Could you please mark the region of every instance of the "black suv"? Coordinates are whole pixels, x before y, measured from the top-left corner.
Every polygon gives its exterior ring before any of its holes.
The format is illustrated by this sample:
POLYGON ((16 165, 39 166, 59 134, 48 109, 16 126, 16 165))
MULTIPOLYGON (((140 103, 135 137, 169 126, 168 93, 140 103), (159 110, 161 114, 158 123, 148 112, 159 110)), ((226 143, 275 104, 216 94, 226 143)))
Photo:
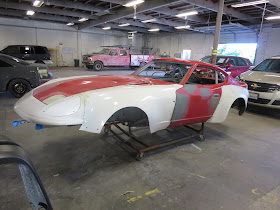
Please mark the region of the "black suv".
POLYGON ((49 51, 46 47, 42 46, 28 45, 10 45, 1 50, 0 53, 1 53, 15 57, 25 60, 30 63, 43 63, 48 65, 52 65, 53 63, 51 59, 51 56, 49 51))

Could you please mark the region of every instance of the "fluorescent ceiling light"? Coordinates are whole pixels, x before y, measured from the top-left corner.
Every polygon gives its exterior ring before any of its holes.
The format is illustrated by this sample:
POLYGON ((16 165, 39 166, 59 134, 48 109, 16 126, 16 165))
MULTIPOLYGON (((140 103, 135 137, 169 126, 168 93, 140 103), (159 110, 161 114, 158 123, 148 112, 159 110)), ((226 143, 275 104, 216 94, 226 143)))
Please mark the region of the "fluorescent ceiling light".
POLYGON ((267 3, 270 1, 268 0, 260 0, 256 1, 253 1, 245 2, 237 4, 234 4, 230 6, 235 8, 248 6, 262 4, 267 3))
POLYGON ((75 24, 71 22, 72 23, 68 23, 65 25, 70 26, 74 25, 75 24))
POLYGON ((148 31, 152 32, 156 32, 160 30, 159 28, 154 28, 156 29, 149 29, 148 31))
POLYGON ((89 20, 86 18, 81 18, 77 21, 82 22, 89 20))
POLYGON ((30 10, 25 13, 30 16, 31 16, 35 14, 35 12, 30 10))
POLYGON ((146 1, 142 0, 135 0, 133 1, 132 1, 122 6, 128 7, 131 7, 144 2, 146 1))
POLYGON ((122 24, 118 25, 118 26, 123 27, 131 25, 129 23, 126 23, 122 24))
POLYGON ((190 25, 186 25, 184 26, 178 26, 174 28, 176 29, 186 29, 190 28, 190 25))
POLYGON ((132 32, 127 32, 133 34, 138 32, 136 31, 130 31, 132 32))
POLYGON ((154 18, 150 19, 141 21, 143 23, 153 22, 157 20, 154 18))
POLYGON ((280 15, 276 16, 272 16, 264 18, 267 20, 271 20, 280 19, 280 15))
POLYGON ((106 30, 110 30, 112 28, 110 27, 104 27, 101 29, 106 30))
POLYGON ((198 14, 198 12, 196 11, 191 11, 189 12, 181 13, 175 16, 178 17, 184 17, 198 14))
POLYGON ((39 0, 35 0, 33 3, 33 6, 36 7, 41 7, 43 5, 44 1, 39 0))

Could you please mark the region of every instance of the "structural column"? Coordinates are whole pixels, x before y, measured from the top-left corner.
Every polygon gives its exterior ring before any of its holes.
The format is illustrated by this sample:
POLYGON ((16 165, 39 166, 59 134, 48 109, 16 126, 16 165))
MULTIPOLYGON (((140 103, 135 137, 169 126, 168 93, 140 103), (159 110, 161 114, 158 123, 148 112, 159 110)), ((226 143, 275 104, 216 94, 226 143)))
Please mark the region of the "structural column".
POLYGON ((212 55, 212 61, 211 63, 215 65, 216 63, 216 61, 218 52, 217 48, 218 50, 219 39, 220 35, 221 27, 223 12, 224 4, 224 0, 219 0, 219 4, 217 16, 216 21, 215 35, 214 39, 212 55))

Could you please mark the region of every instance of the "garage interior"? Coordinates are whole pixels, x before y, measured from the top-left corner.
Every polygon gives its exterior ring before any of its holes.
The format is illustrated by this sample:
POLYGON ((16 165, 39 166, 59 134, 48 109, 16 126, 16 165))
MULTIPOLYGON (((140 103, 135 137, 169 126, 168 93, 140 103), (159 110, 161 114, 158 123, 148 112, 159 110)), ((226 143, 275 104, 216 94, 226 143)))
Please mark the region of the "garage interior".
MULTIPOLYGON (((183 142, 147 153, 141 161, 135 161, 135 152, 120 143, 113 135, 104 133, 96 134, 80 131, 79 126, 47 128, 37 131, 32 123, 22 125, 18 127, 12 127, 13 122, 21 119, 14 111, 13 106, 19 100, 9 93, 0 93, 0 140, 9 139, 21 145, 27 153, 39 175, 54 209, 255 209, 280 210, 280 140, 280 110, 248 105, 246 112, 240 117, 237 110, 231 109, 225 122, 217 124, 205 123, 205 141, 199 141, 196 137, 183 142)), ((35 0, 0 0, 0 50, 9 45, 35 45, 46 46, 50 51, 53 63, 49 68, 55 78, 89 75, 129 75, 135 71, 127 67, 106 67, 100 71, 90 71, 82 63, 84 55, 102 50, 103 46, 129 48, 131 53, 152 55, 156 58, 166 57, 181 58, 184 50, 190 50, 190 60, 197 60, 212 54, 215 36, 219 35, 218 44, 234 44, 255 43, 257 47, 254 56, 254 66, 265 59, 280 54, 280 0, 269 0, 256 4, 252 4, 253 0, 147 0, 137 4, 130 0, 52 0, 40 1, 41 5, 33 6, 35 0), (221 29, 215 33, 219 8, 223 1, 221 29), (34 11, 34 15, 27 15, 27 11, 34 11), (238 7, 242 2, 250 5, 238 7), (79 63, 75 67, 75 59, 79 63)), ((29 204, 18 167, 12 164, 0 165, 0 209, 32 209, 29 204)), ((164 130, 151 134, 148 128, 134 128, 136 135, 146 142, 160 142, 164 139, 182 138, 190 133, 183 128, 177 127, 164 130)))

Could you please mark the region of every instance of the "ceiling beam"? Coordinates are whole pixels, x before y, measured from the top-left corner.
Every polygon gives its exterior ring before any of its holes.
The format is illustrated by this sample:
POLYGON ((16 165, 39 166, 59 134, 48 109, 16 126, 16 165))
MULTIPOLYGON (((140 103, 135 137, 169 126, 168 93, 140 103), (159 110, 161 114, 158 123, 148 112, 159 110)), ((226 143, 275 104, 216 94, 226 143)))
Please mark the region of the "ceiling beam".
POLYGON ((40 7, 34 7, 27 3, 17 3, 9 1, 0 1, 0 7, 8 8, 13 9, 24 10, 22 11, 32 10, 36 12, 51 14, 67 16, 81 18, 96 19, 97 17, 98 16, 92 15, 90 15, 86 13, 74 11, 69 11, 56 8, 40 7))
POLYGON ((7 9, 0 9, 0 16, 3 15, 15 17, 19 18, 23 18, 27 19, 27 18, 32 20, 33 19, 38 19, 50 21, 60 22, 64 22, 66 23, 71 22, 75 22, 77 19, 72 18, 63 16, 59 16, 43 14, 35 14, 32 16, 27 16, 25 11, 19 11, 15 12, 15 10, 7 9))
MULTIPOLYGON (((158 28, 162 31, 173 32, 174 30, 174 29, 169 27, 161 26, 157 24, 151 23, 143 23, 137 20, 120 19, 120 20, 117 21, 117 22, 122 24, 127 23, 131 24, 129 25, 145 28, 150 29, 154 28, 158 28)), ((126 27, 120 27, 120 29, 124 28, 126 27)))
POLYGON ((105 27, 106 25, 106 27, 108 26, 115 29, 121 30, 124 31, 122 30, 131 31, 135 31, 143 33, 147 33, 148 32, 147 29, 136 27, 131 26, 123 27, 119 27, 118 24, 114 23, 106 23, 105 27))
MULTIPOLYGON (((237 18, 240 19, 253 23, 258 23, 260 22, 253 17, 244 13, 239 12, 238 10, 231 7, 224 7, 223 13, 237 18)), ((218 10, 218 2, 216 3, 211 2, 213 1, 207 0, 209 1, 203 0, 181 0, 184 2, 198 6, 204 8, 206 8, 215 12, 219 11, 218 10)))
MULTIPOLYGON (((123 7, 115 11, 116 13, 113 15, 106 15, 99 18, 101 19, 97 20, 91 20, 84 23, 81 23, 79 26, 79 30, 81 30, 90 27, 96 26, 102 24, 106 23, 104 22, 114 21, 118 20, 118 19, 126 17, 134 14, 134 9, 131 7, 123 7)), ((159 8, 167 5, 174 2, 178 2, 178 0, 149 0, 148 4, 147 2, 139 5, 136 12, 138 13, 143 12, 150 10, 159 8)))
MULTIPOLYGON (((75 1, 75 2, 67 0, 49 0, 45 2, 45 4, 50 5, 58 6, 62 7, 71 8, 88 11, 100 13, 105 13, 103 12, 110 13, 111 13, 110 10, 100 6, 96 6, 91 4, 86 4, 79 1, 75 1)), ((34 0, 26 0, 24 1, 34 2, 34 0)))
MULTIPOLYGON (((163 8, 159 8, 154 11, 156 12, 167 15, 174 16, 178 15, 178 14, 183 12, 176 11, 178 10, 167 8, 169 7, 165 7, 163 8)), ((189 20, 201 23, 207 23, 207 19, 205 18, 200 17, 197 15, 193 15, 195 16, 189 16, 188 15, 187 20, 189 20)))

